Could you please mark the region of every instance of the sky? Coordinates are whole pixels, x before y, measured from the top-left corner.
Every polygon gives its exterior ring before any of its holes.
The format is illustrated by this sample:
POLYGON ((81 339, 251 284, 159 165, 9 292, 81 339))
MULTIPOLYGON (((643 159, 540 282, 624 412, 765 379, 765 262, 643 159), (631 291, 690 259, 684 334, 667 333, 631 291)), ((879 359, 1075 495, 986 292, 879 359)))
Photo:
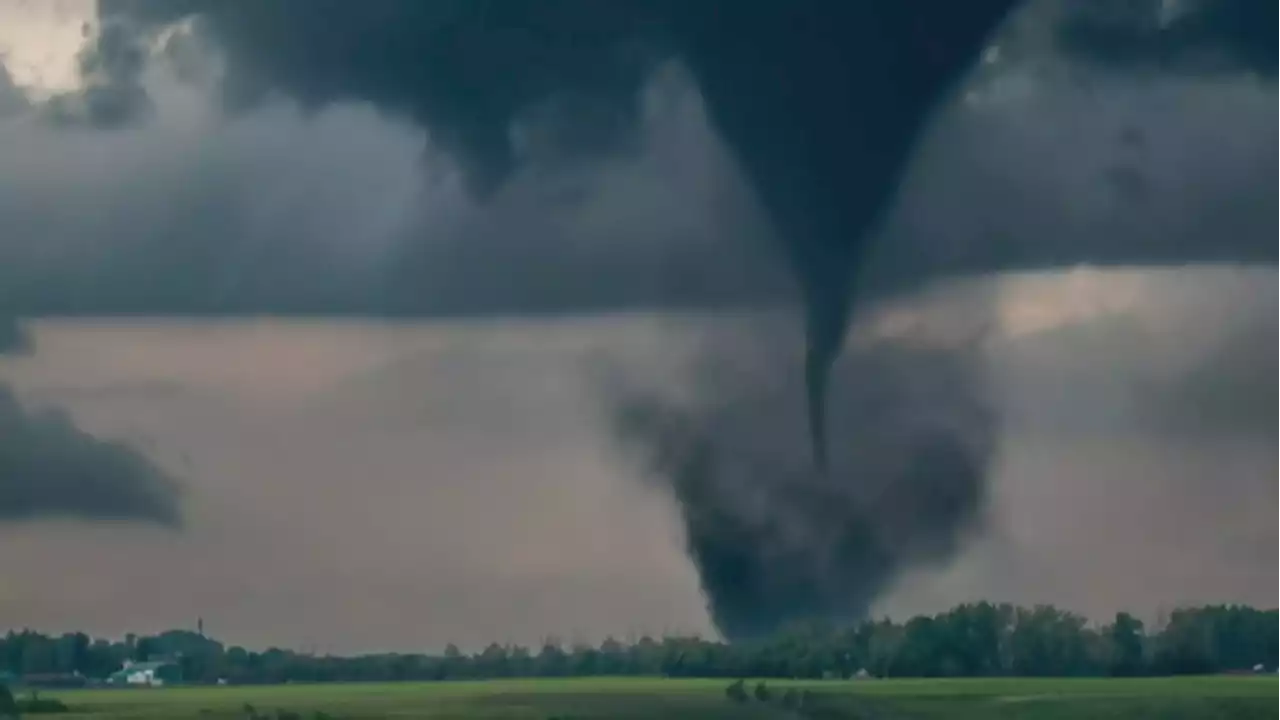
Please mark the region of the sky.
POLYGON ((621 474, 604 447, 581 361, 599 342, 586 326, 507 323, 486 327, 346 323, 230 322, 213 326, 159 321, 109 324, 57 323, 36 327, 41 350, 6 373, 30 400, 68 406, 90 431, 132 439, 186 481, 188 514, 184 530, 32 524, 4 528, 4 565, 25 577, 48 581, 6 586, 5 611, 23 611, 20 624, 89 627, 105 632, 190 625, 201 614, 210 632, 249 643, 332 649, 441 646, 449 640, 473 645, 497 638, 534 642, 543 633, 595 638, 606 632, 704 627, 691 573, 682 561, 662 498, 621 474))
POLYGON ((7 0, 5 8, 5 28, 0 35, 0 51, 5 57, 5 66, 15 82, 23 86, 37 88, 46 93, 72 89, 78 82, 74 56, 83 42, 81 26, 94 20, 96 3, 92 0, 7 0))
MULTIPOLYGON (((77 316, 30 320, 31 351, 0 357, 0 378, 28 409, 59 408, 82 432, 131 447, 181 487, 182 526, 59 517, 0 522, 0 569, 24 581, 0 586, 0 614, 13 626, 119 635, 195 625, 231 642, 342 652, 584 638, 712 629, 672 498, 644 476, 610 431, 607 376, 641 377, 683 393, 700 345, 714 328, 754 323, 765 310, 664 310, 663 298, 694 298, 693 305, 784 304, 791 286, 770 248, 763 213, 681 69, 667 66, 645 86, 636 151, 566 164, 532 160, 487 204, 474 201, 450 158, 435 154, 429 132, 357 101, 307 112, 282 99, 233 117, 223 114, 213 90, 216 61, 150 68, 144 78, 155 111, 146 124, 110 130, 52 126, 25 106, 0 116, 0 211, 19 232, 0 240, 0 298, 77 316), (201 317, 201 302, 277 305, 370 297, 370 288, 423 296, 455 318, 201 317), (133 303, 182 307, 171 317, 95 317, 92 308, 133 303)), ((1003 414, 985 524, 951 560, 910 570, 875 605, 898 616, 977 598, 1054 603, 1101 618, 1121 608, 1150 617, 1180 602, 1276 603, 1276 421, 1268 399, 1276 376, 1276 274, 1267 266, 1055 271, 980 279, 976 285, 995 300, 981 354, 1003 414)), ((1249 79, 1108 81, 1083 88, 1007 72, 941 113, 917 156, 869 268, 930 267, 921 243, 937 237, 1037 236, 1059 243, 1104 243, 1118 233, 1195 236, 1224 226, 1241 235, 1274 232, 1275 87, 1249 79), (1113 150, 1116 134, 1137 126, 1157 180, 1133 183, 1113 150), (1115 197, 1138 194, 1137 210, 1115 212, 1115 197)), ((75 89, 81 22, 93 18, 93 3, 0 1, 0 48, 12 82, 35 99, 75 89)), ((939 288, 902 297, 863 320, 868 332, 942 336, 965 323, 965 288, 939 288)))
MULTIPOLYGON (((89 433, 131 441, 184 482, 184 529, 58 521, 0 525, 0 565, 26 582, 6 584, 0 605, 16 627, 75 628, 106 634, 191 626, 199 616, 213 635, 240 643, 340 651, 480 646, 493 639, 533 643, 550 634, 569 640, 676 631, 711 632, 669 498, 643 479, 609 435, 597 368, 610 363, 654 377, 679 377, 700 325, 725 319, 611 315, 588 319, 398 324, 320 321, 51 320, 35 324, 35 354, 3 361, 0 370, 27 403, 65 407, 89 433)), ((983 597, 1060 604, 1100 618, 1123 607, 1149 617, 1182 602, 1275 602, 1275 434, 1234 430, 1216 436, 1157 426, 1147 414, 1184 392, 1185 368, 1203 364, 1200 342, 1181 350, 1196 327, 1163 314, 1169 295, 1212 316, 1239 307, 1215 289, 1275 290, 1274 276, 1262 270, 1231 278, 1205 271, 1113 277, 1084 272, 1009 290, 1008 332, 989 350, 1009 412, 992 480, 991 526, 948 567, 926 568, 906 578, 877 607, 896 616, 983 597), (1044 326, 1045 305, 1076 308, 1056 324, 1044 326), (1117 394, 1144 377, 1154 387, 1127 400, 1117 394)), ((1276 309, 1272 305, 1235 324, 1265 337, 1276 309)))

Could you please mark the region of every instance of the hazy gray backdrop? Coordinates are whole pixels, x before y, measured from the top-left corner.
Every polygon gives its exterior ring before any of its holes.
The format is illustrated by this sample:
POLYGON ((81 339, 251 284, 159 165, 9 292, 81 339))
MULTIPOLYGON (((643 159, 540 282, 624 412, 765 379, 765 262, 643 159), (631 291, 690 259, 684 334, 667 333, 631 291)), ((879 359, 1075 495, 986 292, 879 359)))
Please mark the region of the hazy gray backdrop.
MULTIPOLYGON (((641 482, 607 434, 598 369, 609 363, 679 382, 682 357, 700 323, 743 321, 613 316, 563 321, 409 324, 311 322, 53 321, 36 325, 37 354, 0 363, 0 371, 29 403, 67 407, 86 430, 132 441, 186 482, 188 525, 180 532, 126 526, 41 523, 0 526, 0 567, 23 582, 3 584, 0 609, 9 624, 113 633, 189 625, 202 615, 210 631, 234 641, 342 650, 479 644, 492 639, 532 642, 549 633, 571 638, 670 630, 709 630, 693 575, 680 551, 678 527, 665 498, 641 482)), ((1053 278, 1025 278, 1007 283, 1001 331, 989 343, 1008 417, 994 479, 993 528, 952 566, 911 576, 881 605, 889 613, 914 612, 976 597, 1053 602, 1099 616, 1125 606, 1151 616, 1177 602, 1232 601, 1273 604, 1277 577, 1275 415, 1266 413, 1275 385, 1274 363, 1213 386, 1189 381, 1206 364, 1204 335, 1254 333, 1274 342, 1275 304, 1240 318, 1241 293, 1260 288, 1275 298, 1274 274, 1221 271, 1105 275, 1084 271, 1053 278), (1233 391, 1240 400, 1223 412, 1200 399, 1233 391), (1166 310, 1170 304, 1195 308, 1194 319, 1166 310), (1199 416, 1216 427, 1183 426, 1199 416)))

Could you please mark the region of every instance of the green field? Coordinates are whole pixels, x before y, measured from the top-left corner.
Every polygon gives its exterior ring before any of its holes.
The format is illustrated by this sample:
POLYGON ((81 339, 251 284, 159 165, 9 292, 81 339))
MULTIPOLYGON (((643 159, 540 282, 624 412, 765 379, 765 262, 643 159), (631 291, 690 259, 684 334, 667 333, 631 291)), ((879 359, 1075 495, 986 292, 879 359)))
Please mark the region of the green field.
POLYGON ((136 720, 243 718, 247 702, 262 716, 274 718, 280 709, 310 720, 319 712, 336 719, 407 718, 475 720, 620 719, 807 718, 901 720, 916 718, 1065 720, 1235 718, 1277 718, 1277 679, 1270 677, 1143 678, 1132 680, 1082 679, 890 680, 767 682, 774 700, 736 704, 725 698, 726 681, 627 678, 378 684, 347 684, 52 691, 41 692, 40 697, 60 699, 72 712, 52 717, 81 720, 136 720), (798 710, 785 709, 779 700, 784 690, 809 690, 808 707, 798 710))

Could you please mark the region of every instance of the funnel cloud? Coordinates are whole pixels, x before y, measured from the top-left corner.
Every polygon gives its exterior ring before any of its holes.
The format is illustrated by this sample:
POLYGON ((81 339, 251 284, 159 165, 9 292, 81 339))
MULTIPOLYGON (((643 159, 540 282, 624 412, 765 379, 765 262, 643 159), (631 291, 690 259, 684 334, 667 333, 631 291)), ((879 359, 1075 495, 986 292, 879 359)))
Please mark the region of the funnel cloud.
MULTIPOLYGON (((656 58, 672 54, 688 67, 705 99, 712 124, 734 153, 768 213, 802 290, 807 332, 806 393, 813 454, 820 468, 825 456, 825 406, 829 373, 849 320, 855 266, 894 192, 912 147, 933 110, 943 102, 1019 4, 1013 0, 984 0, 960 4, 938 0, 883 4, 779 2, 737 4, 731 9, 708 3, 487 2, 377 5, 271 0, 249 6, 216 2, 108 1, 101 6, 110 28, 121 22, 153 24, 194 16, 222 47, 230 63, 225 89, 233 104, 250 104, 271 90, 284 90, 310 105, 354 97, 406 115, 430 128, 440 143, 462 158, 471 188, 483 196, 499 186, 519 159, 511 129, 540 105, 554 107, 551 135, 562 154, 618 146, 635 114, 636 89, 656 58)), ((1275 74, 1275 39, 1252 28, 1276 13, 1248 0, 1195 3, 1169 18, 1159 2, 1124 3, 1124 12, 1113 12, 1114 3, 1043 3, 1047 23, 1065 51, 1106 64, 1144 64, 1181 71, 1180 59, 1212 51, 1224 66, 1275 74)), ((1108 261, 1083 249, 1073 260, 1019 253, 1021 262, 1108 261)), ((969 272, 996 271, 1013 257, 987 257, 969 272)), ((1269 243, 1245 252, 1274 262, 1276 249, 1269 243)))
POLYGON ((275 0, 249 8, 221 3, 124 2, 102 4, 107 24, 163 22, 194 14, 221 44, 231 63, 225 89, 233 103, 252 103, 270 89, 281 89, 312 105, 353 97, 405 114, 428 127, 440 144, 460 157, 471 188, 480 195, 494 192, 517 161, 510 130, 541 102, 555 106, 551 137, 574 139, 560 154, 617 146, 626 135, 639 86, 656 59, 672 54, 689 68, 707 104, 712 125, 731 148, 769 214, 802 290, 808 333, 805 372, 813 453, 822 464, 827 370, 838 353, 848 319, 852 275, 860 246, 888 202, 914 139, 930 113, 977 56, 988 36, 1016 3, 1006 0, 965 3, 930 2, 868 6, 811 2, 742 4, 725 13, 719 5, 675 3, 497 3, 395 4, 374 10, 341 3, 325 5, 275 0))

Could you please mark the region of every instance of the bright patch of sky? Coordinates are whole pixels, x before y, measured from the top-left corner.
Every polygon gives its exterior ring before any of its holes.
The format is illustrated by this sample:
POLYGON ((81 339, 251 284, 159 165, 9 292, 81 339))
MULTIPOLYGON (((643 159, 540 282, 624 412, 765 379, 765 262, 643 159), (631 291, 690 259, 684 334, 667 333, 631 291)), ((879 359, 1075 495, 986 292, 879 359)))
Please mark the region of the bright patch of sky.
POLYGON ((32 95, 39 98, 75 88, 78 83, 77 55, 96 18, 97 0, 0 0, 0 57, 15 83, 32 95))

